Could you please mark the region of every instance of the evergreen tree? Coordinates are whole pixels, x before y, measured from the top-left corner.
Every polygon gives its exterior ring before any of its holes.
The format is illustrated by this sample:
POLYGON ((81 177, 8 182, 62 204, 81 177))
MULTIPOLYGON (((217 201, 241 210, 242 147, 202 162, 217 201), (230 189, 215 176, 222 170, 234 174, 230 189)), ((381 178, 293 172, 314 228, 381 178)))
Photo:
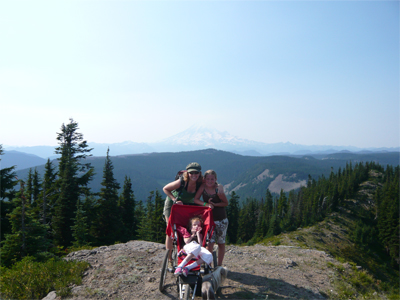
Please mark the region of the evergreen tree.
POLYGON ((97 200, 95 196, 88 191, 86 191, 85 197, 83 201, 79 201, 82 206, 82 213, 85 218, 87 229, 88 227, 88 244, 93 245, 93 244, 97 244, 95 237, 96 233, 97 217, 97 200))
POLYGON ((284 218, 286 216, 288 207, 287 198, 283 189, 281 189, 280 194, 280 196, 278 200, 277 209, 277 213, 280 218, 284 218))
POLYGON ((264 226, 263 231, 263 236, 265 236, 268 232, 269 228, 269 224, 273 213, 274 213, 273 208, 273 201, 274 203, 273 197, 269 189, 267 189, 266 194, 264 209, 263 213, 264 217, 264 221, 263 226, 264 226))
MULTIPOLYGON (((17 180, 14 178, 16 177, 15 170, 15 166, 14 166, 6 168, 0 169, 0 199, 3 200, 7 198, 10 200, 14 198, 15 192, 14 188, 17 184, 17 180)), ((0 145, 0 163, 1 161, 1 156, 4 155, 4 151, 1 143, 0 145)))
POLYGON ((28 172, 28 176, 26 184, 26 197, 29 204, 33 204, 33 206, 37 206, 37 203, 41 189, 40 188, 40 183, 39 174, 36 167, 33 172, 31 167, 28 172))
POLYGON ((57 194, 55 184, 57 174, 50 159, 48 159, 45 165, 45 172, 42 184, 42 191, 39 197, 39 201, 38 206, 41 207, 40 211, 42 223, 49 224, 53 214, 57 194))
POLYGON ((123 237, 121 241, 126 242, 130 240, 134 240, 136 237, 137 221, 135 217, 135 197, 132 188, 131 178, 126 176, 125 177, 124 184, 122 193, 120 197, 120 207, 122 211, 123 230, 123 237))
POLYGON ((281 233, 280 220, 279 216, 275 214, 271 217, 269 228, 267 235, 267 237, 269 237, 280 234, 281 233))
POLYGON ((95 236, 99 245, 107 245, 115 243, 117 241, 121 241, 123 224, 118 205, 119 200, 118 193, 120 186, 114 177, 113 169, 114 169, 112 162, 109 155, 109 148, 107 151, 106 159, 103 171, 103 176, 102 187, 100 191, 97 210, 98 214, 97 220, 97 224, 94 224, 95 228, 95 236))
POLYGON ((239 213, 238 241, 239 239, 243 242, 246 242, 253 238, 255 231, 259 213, 259 204, 256 199, 252 198, 247 198, 244 203, 239 213))
POLYGON ((154 191, 151 191, 146 201, 146 206, 144 210, 144 212, 140 220, 140 223, 138 227, 138 239, 144 240, 147 241, 154 241, 154 222, 155 206, 153 201, 154 195, 154 191))
POLYGON ((33 203, 32 202, 33 188, 33 175, 32 168, 30 168, 28 172, 28 176, 26 182, 26 187, 25 196, 29 204, 33 203))
POLYGON ((235 244, 237 241, 237 235, 239 224, 239 196, 233 191, 230 195, 229 203, 227 207, 227 217, 229 221, 229 224, 227 232, 227 238, 229 243, 235 244))
MULTIPOLYGON (((13 205, 11 201, 8 201, 15 197, 15 192, 14 188, 17 184, 15 171, 15 166, 13 166, 8 168, 0 169, 0 199, 1 221, 1 236, 0 240, 4 240, 4 235, 10 233, 11 233, 11 224, 7 216, 13 209, 13 205)), ((3 149, 0 143, 0 163, 1 161, 1 157, 4 153, 3 149)))
POLYGON ((145 224, 147 215, 146 210, 144 206, 142 201, 138 201, 136 202, 135 211, 135 219, 137 222, 137 228, 135 234, 136 238, 138 239, 142 239, 141 237, 140 226, 141 228, 142 224, 145 224))
POLYGON ((164 199, 163 198, 158 190, 156 190, 155 195, 155 205, 153 219, 153 226, 154 234, 153 241, 156 242, 161 243, 165 240, 166 224, 165 220, 163 216, 164 203, 164 199))
POLYGON ((60 155, 58 169, 58 177, 55 183, 58 193, 55 203, 55 208, 52 221, 52 225, 54 234, 54 240, 56 245, 65 246, 71 245, 73 240, 72 233, 73 220, 75 216, 77 199, 84 193, 86 186, 91 180, 94 174, 93 166, 92 168, 89 163, 83 163, 85 158, 92 155, 88 153, 93 149, 89 149, 87 143, 83 138, 82 134, 78 132, 78 124, 71 118, 70 123, 66 125, 62 124, 60 133, 57 133, 57 138, 59 145, 56 149, 55 153, 60 155))
POLYGON ((37 168, 35 168, 34 171, 32 181, 32 202, 34 205, 38 205, 39 195, 41 191, 41 184, 38 171, 37 172, 37 168))
POLYGON ((75 247, 79 247, 87 245, 90 245, 89 238, 89 230, 87 222, 87 218, 83 209, 83 207, 78 198, 77 209, 76 214, 74 220, 74 224, 71 229, 73 233, 72 234, 74 238, 73 244, 75 247))
POLYGON ((399 264, 399 233, 400 229, 399 216, 399 179, 400 167, 396 166, 396 173, 391 166, 388 166, 385 172, 384 178, 385 182, 382 189, 382 198, 378 204, 378 217, 377 224, 379 232, 379 237, 384 246, 386 251, 392 259, 392 264, 397 268, 399 264))
POLYGON ((283 225, 284 230, 292 231, 296 229, 297 227, 296 219, 296 215, 298 212, 298 206, 296 206, 297 201, 297 197, 295 192, 293 190, 289 192, 288 201, 288 212, 284 220, 284 227, 283 225))
POLYGON ((49 245, 48 241, 45 237, 46 233, 46 226, 40 223, 32 209, 24 194, 25 192, 24 182, 21 179, 20 184, 21 188, 19 193, 17 193, 17 197, 12 200, 15 207, 12 212, 8 216, 12 226, 12 230, 10 234, 5 234, 5 240, 1 241, 2 246, 1 251, 1 262, 3 266, 8 266, 18 261, 27 255, 35 255, 46 250, 49 245))

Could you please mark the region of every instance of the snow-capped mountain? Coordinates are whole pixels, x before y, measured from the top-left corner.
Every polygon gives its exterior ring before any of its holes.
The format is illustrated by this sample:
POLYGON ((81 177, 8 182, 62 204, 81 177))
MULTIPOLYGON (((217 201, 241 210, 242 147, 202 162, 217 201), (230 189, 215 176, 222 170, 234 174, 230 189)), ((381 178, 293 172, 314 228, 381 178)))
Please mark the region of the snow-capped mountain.
POLYGON ((157 151, 169 151, 173 152, 178 151, 197 150, 209 148, 213 148, 221 150, 229 151, 240 154, 249 155, 264 155, 281 153, 284 154, 305 154, 313 152, 326 151, 329 153, 337 152, 345 149, 353 151, 358 151, 359 149, 355 147, 317 146, 310 146, 298 145, 287 142, 288 143, 272 143, 270 144, 243 139, 232 135, 227 132, 222 132, 215 129, 202 126, 193 126, 177 134, 163 140, 159 142, 150 144, 157 151))
POLYGON ((236 146, 243 147, 244 145, 247 149, 248 145, 263 144, 244 139, 231 135, 227 131, 222 132, 217 130, 213 128, 209 128, 202 126, 192 126, 184 131, 163 140, 156 144, 165 144, 173 146, 177 146, 179 145, 189 147, 193 146, 194 147, 217 148, 223 145, 231 147, 236 146))
MULTIPOLYGON (((293 144, 289 142, 283 143, 264 143, 243 139, 232 135, 227 132, 222 132, 215 129, 202 126, 192 126, 184 131, 155 143, 140 143, 129 141, 118 143, 101 143, 88 142, 89 146, 93 148, 91 153, 95 156, 105 156, 108 148, 110 148, 110 155, 114 156, 118 155, 147 153, 154 152, 175 152, 199 150, 210 148, 232 152, 239 154, 251 156, 273 155, 275 154, 288 155, 327 154, 343 151, 350 151, 354 152, 365 151, 379 152, 383 151, 396 152, 400 150, 399 148, 359 148, 350 146, 306 145, 293 144)), ((7 150, 14 150, 27 153, 31 153, 47 159, 49 157, 54 154, 54 147, 48 146, 24 147, 15 147, 3 146, 7 150)))

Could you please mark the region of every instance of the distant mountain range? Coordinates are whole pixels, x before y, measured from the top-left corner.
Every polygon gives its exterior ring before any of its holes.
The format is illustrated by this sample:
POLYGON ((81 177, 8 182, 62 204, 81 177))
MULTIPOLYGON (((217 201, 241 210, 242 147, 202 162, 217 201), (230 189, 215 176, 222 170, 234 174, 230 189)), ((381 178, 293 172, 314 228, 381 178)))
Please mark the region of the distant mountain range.
MULTIPOLYGON (((109 146, 110 150, 110 155, 117 156, 115 155, 135 154, 159 152, 171 152, 190 151, 206 149, 210 148, 227 151, 238 154, 251 156, 290 155, 328 154, 343 151, 347 151, 361 153, 393 152, 400 151, 400 147, 392 148, 362 148, 350 146, 308 145, 293 144, 289 142, 285 143, 265 143, 248 140, 233 136, 226 132, 221 132, 217 130, 199 126, 192 126, 190 128, 170 137, 154 143, 140 143, 129 141, 118 143, 100 143, 88 142, 89 146, 93 148, 91 153, 95 156, 105 156, 109 146)), ((14 147, 3 145, 3 148, 8 151, 13 150, 33 154, 43 158, 56 158, 54 151, 55 146, 14 147)))
MULTIPOLYGON (((131 178, 134 192, 137 200, 144 200, 149 196, 149 192, 157 190, 163 195, 162 187, 174 179, 177 171, 186 167, 189 162, 197 161, 202 165, 203 171, 214 169, 218 175, 218 182, 224 185, 227 193, 234 191, 240 196, 242 200, 248 197, 255 197, 259 199, 264 196, 267 188, 276 193, 282 189, 286 191, 296 189, 305 184, 309 174, 315 179, 322 175, 329 176, 332 167, 335 173, 340 168, 345 167, 347 163, 374 161, 384 166, 399 164, 399 152, 384 153, 356 154, 347 152, 315 156, 244 156, 225 151, 210 149, 174 153, 173 152, 111 156, 114 168, 114 177, 122 186, 126 175, 131 178)), ((90 185, 93 192, 99 192, 101 187, 105 157, 90 157, 86 160, 95 168, 96 175, 90 185)), ((16 172, 18 178, 26 179, 29 169, 23 169, 16 172)), ((44 173, 44 164, 36 167, 41 177, 44 173)), ((8 155, 2 156, 2 160, 8 155)), ((53 163, 57 165, 57 160, 53 163)))
POLYGON ((12 150, 10 151, 4 151, 4 153, 0 158, 1 159, 0 164, 0 169, 8 168, 14 166, 15 166, 15 170, 17 170, 35 167, 35 166, 39 166, 45 164, 47 160, 43 158, 33 154, 12 150))

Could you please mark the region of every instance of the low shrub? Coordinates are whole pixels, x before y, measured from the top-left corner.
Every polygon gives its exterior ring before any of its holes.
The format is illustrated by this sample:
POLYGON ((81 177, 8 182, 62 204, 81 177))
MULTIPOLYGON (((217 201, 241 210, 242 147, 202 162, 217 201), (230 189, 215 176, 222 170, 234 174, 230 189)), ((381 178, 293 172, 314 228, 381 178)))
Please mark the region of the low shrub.
POLYGON ((73 284, 77 285, 81 284, 83 272, 89 267, 89 263, 85 262, 68 261, 58 258, 52 258, 45 262, 38 262, 32 257, 29 256, 9 268, 1 268, 0 287, 0 291, 3 299, 40 299, 46 296, 49 292, 55 290, 59 296, 67 296, 70 292, 69 286, 73 284))

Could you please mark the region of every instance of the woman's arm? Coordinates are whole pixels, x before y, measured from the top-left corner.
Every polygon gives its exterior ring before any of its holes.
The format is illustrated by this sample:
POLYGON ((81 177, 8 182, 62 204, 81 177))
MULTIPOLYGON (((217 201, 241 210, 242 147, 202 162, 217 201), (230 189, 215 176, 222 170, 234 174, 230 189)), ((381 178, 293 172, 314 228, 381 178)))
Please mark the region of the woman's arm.
POLYGON ((199 205, 203 206, 203 202, 200 198, 204 190, 205 184, 203 183, 199 188, 194 198, 194 203, 199 205))
POLYGON ((221 202, 217 203, 212 202, 212 204, 216 207, 224 207, 228 206, 228 201, 226 196, 224 192, 223 186, 220 183, 218 186, 218 195, 221 202))
MULTIPOLYGON (((177 179, 177 180, 170 183, 164 186, 163 189, 164 193, 173 201, 175 202, 176 200, 177 199, 173 196, 172 191, 178 189, 181 185, 181 179, 177 179)), ((183 203, 180 201, 176 202, 179 203, 183 203)))
POLYGON ((204 190, 205 186, 204 182, 200 187, 198 191, 197 191, 194 199, 194 203, 198 205, 203 206, 210 207, 212 210, 214 207, 214 205, 209 203, 203 202, 205 201, 200 200, 200 198, 204 190))

